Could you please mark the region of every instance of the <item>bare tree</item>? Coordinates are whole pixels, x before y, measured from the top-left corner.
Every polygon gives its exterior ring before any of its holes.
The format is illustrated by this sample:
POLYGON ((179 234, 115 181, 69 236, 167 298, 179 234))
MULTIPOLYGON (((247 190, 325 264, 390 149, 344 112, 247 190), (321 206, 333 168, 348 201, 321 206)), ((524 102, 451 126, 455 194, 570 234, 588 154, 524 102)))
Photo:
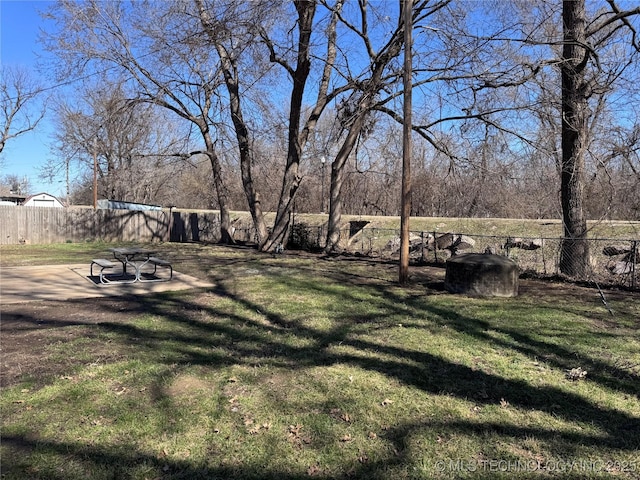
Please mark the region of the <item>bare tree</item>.
POLYGON ((609 130, 600 150, 596 167, 589 172, 590 180, 587 186, 588 192, 586 209, 593 216, 603 217, 608 214, 611 218, 636 220, 640 219, 640 124, 637 119, 629 129, 619 126, 609 130), (602 202, 602 198, 609 198, 610 202, 602 202))
POLYGON ((203 0, 195 0, 198 18, 210 44, 214 47, 219 56, 220 65, 229 98, 229 112, 237 141, 242 183, 255 228, 259 245, 263 245, 268 239, 268 230, 265 222, 261 196, 254 182, 253 167, 255 160, 255 151, 252 145, 250 128, 245 119, 243 108, 244 99, 241 92, 240 63, 249 45, 257 36, 255 24, 260 22, 260 2, 256 2, 252 5, 250 18, 245 18, 246 13, 239 8, 244 2, 231 2, 226 9, 216 9, 214 4, 205 4, 203 0))
POLYGON ((20 178, 19 176, 13 174, 9 174, 0 178, 0 192, 3 195, 19 195, 24 196, 29 194, 30 190, 29 182, 27 177, 20 178))
MULTIPOLYGON (((93 70, 126 77, 128 100, 160 105, 190 125, 205 146, 181 153, 203 153, 209 160, 224 231, 229 238, 229 205, 244 196, 255 224, 260 248, 268 251, 285 242, 296 200, 301 208, 312 209, 320 188, 319 159, 325 155, 331 167, 328 250, 337 249, 343 211, 398 213, 398 145, 375 145, 380 137, 399 135, 385 120, 403 124, 400 55, 405 27, 400 17, 402 2, 273 0, 239 1, 194 0, 178 2, 63 2, 54 14, 71 27, 52 39, 68 67, 93 63, 93 70), (330 135, 319 131, 321 118, 336 117, 325 124, 338 129, 330 135), (276 211, 272 229, 266 225, 264 211, 276 211), (368 148, 378 148, 381 153, 366 153, 368 148), (317 142, 323 135, 331 141, 317 142)), ((444 214, 507 215, 509 210, 526 215, 553 214, 560 188, 548 181, 555 168, 569 180, 584 178, 579 169, 565 168, 562 157, 572 146, 560 144, 561 119, 569 122, 571 115, 561 116, 560 68, 569 68, 571 58, 562 59, 562 49, 572 44, 576 51, 566 53, 583 59, 588 96, 587 141, 582 148, 595 165, 589 173, 592 188, 604 188, 610 174, 638 168, 629 127, 606 149, 596 120, 607 118, 607 95, 633 63, 627 51, 616 60, 609 57, 608 47, 626 36, 637 44, 632 18, 636 10, 621 11, 613 1, 591 15, 584 40, 565 41, 552 26, 562 13, 554 3, 540 0, 532 10, 530 0, 519 2, 447 0, 415 0, 411 18, 415 28, 413 55, 414 120, 421 182, 415 185, 427 204, 414 203, 414 210, 444 214), (534 210, 523 197, 523 191, 535 200, 542 190, 545 206, 534 210)), ((579 228, 566 236, 574 239, 582 233, 579 228)))
POLYGON ((42 91, 32 79, 25 68, 2 65, 0 76, 0 107, 1 111, 0 126, 0 154, 4 149, 6 142, 36 128, 38 124, 44 116, 45 112, 44 107, 34 109, 30 108, 35 105, 35 101, 42 91))
MULTIPOLYGON (((251 12, 252 19, 242 15, 235 19, 235 29, 227 23, 230 17, 215 9, 215 4, 196 0, 202 26, 219 55, 229 97, 229 110, 238 143, 243 185, 258 235, 259 247, 264 250, 272 250, 281 244, 286 244, 295 199, 303 178, 300 167, 305 147, 311 140, 314 129, 325 108, 342 91, 340 87, 328 92, 336 55, 335 38, 335 28, 343 0, 336 1, 325 31, 326 52, 321 63, 316 99, 310 108, 305 109, 309 75, 312 69, 313 36, 317 3, 312 1, 298 0, 290 2, 294 9, 294 27, 285 29, 290 33, 295 31, 295 35, 282 35, 282 26, 291 17, 287 7, 289 2, 264 2, 275 14, 263 20, 258 11, 262 2, 252 2, 251 12), (269 233, 264 222, 262 203, 253 174, 253 167, 256 161, 256 151, 252 148, 251 136, 256 137, 256 132, 251 130, 243 112, 243 104, 247 102, 248 95, 242 93, 241 85, 247 85, 253 77, 247 78, 245 67, 243 79, 238 65, 246 64, 248 45, 257 39, 266 46, 269 61, 282 67, 289 82, 288 101, 288 112, 286 116, 285 159, 282 168, 282 180, 274 224, 269 233), (239 31, 246 32, 244 41, 239 40, 239 31)), ((228 9, 238 16, 238 6, 246 2, 229 2, 228 9)), ((260 100, 254 100, 255 104, 260 104, 260 100)))
MULTIPOLYGON (((388 11, 371 11, 371 5, 367 2, 360 2, 358 12, 354 15, 347 15, 337 12, 342 26, 353 34, 362 47, 361 52, 366 52, 364 57, 358 56, 354 63, 364 62, 364 67, 357 68, 358 75, 353 75, 348 58, 344 63, 340 73, 346 78, 345 91, 350 92, 339 102, 339 115, 345 134, 332 164, 331 177, 329 219, 326 251, 338 250, 339 246, 343 197, 342 190, 345 179, 345 166, 358 141, 366 131, 370 131, 374 123, 376 110, 385 110, 385 105, 398 96, 397 85, 401 78, 402 70, 397 62, 404 43, 404 22, 402 18, 403 2, 399 1, 395 8, 388 11), (388 18, 386 28, 391 26, 391 17, 388 13, 397 15, 391 31, 385 36, 374 38, 381 33, 376 31, 372 18, 388 18)), ((451 1, 444 0, 435 2, 425 1, 415 2, 411 16, 414 23, 423 21, 445 7, 451 1)), ((400 114, 395 116, 402 122, 400 114)))
MULTIPOLYGON (((104 80, 91 83, 83 89, 84 95, 77 97, 73 103, 67 98, 61 100, 56 107, 57 128, 55 136, 54 157, 45 168, 47 176, 51 178, 74 171, 82 178, 90 178, 95 174, 98 178, 98 185, 101 197, 110 199, 142 203, 157 202, 175 172, 173 152, 185 150, 184 136, 178 134, 179 129, 166 128, 172 123, 155 106, 146 104, 131 105, 121 83, 112 85, 104 80), (97 161, 94 169, 94 156, 97 161)), ((71 181, 67 179, 69 190, 71 181)))
POLYGON ((211 56, 197 39, 178 24, 184 6, 181 2, 133 4, 117 1, 105 3, 93 0, 81 3, 62 1, 48 13, 67 26, 48 39, 48 47, 57 53, 72 74, 76 74, 94 63, 96 69, 112 68, 128 76, 129 83, 136 86, 136 92, 129 101, 151 103, 167 109, 194 126, 201 136, 205 148, 191 152, 181 152, 186 159, 195 154, 205 154, 210 160, 221 218, 221 243, 233 242, 226 186, 220 161, 216 150, 215 125, 218 112, 217 93, 220 81, 216 58, 211 56))
POLYGON ((585 0, 563 0, 563 38, 562 61, 560 65, 562 81, 562 145, 561 200, 563 216, 564 238, 561 251, 560 268, 563 273, 570 276, 585 276, 589 266, 589 249, 587 239, 587 227, 584 209, 584 174, 585 156, 589 142, 590 99, 605 93, 633 60, 627 58, 611 63, 603 61, 602 52, 612 39, 624 32, 630 34, 630 42, 636 51, 640 51, 640 42, 636 36, 636 31, 629 22, 629 18, 640 14, 640 7, 626 11, 620 10, 614 0, 608 0, 610 11, 599 11, 590 22, 587 16, 585 0))
MULTIPOLYGON (((303 150, 321 115, 335 94, 327 94, 335 56, 335 27, 338 16, 332 15, 327 31, 327 46, 326 59, 320 77, 316 102, 307 117, 303 121, 303 105, 307 83, 312 66, 311 54, 312 50, 312 36, 317 5, 315 1, 301 0, 293 0, 296 13, 297 39, 293 41, 293 60, 278 50, 277 44, 266 29, 262 29, 261 36, 269 51, 271 61, 283 67, 289 76, 291 83, 287 132, 287 151, 280 197, 278 204, 274 225, 268 238, 260 247, 265 250, 273 250, 278 244, 286 244, 290 223, 290 215, 293 209, 295 199, 302 179, 299 173, 303 150)), ((338 0, 335 5, 336 12, 342 9, 342 0, 338 0)))

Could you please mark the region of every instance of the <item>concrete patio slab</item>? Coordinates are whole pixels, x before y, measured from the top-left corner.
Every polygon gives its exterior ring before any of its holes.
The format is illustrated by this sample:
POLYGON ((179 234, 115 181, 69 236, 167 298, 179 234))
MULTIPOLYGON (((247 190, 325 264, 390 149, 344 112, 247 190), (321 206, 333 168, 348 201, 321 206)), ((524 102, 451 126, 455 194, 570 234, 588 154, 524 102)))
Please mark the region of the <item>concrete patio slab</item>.
POLYGON ((100 284, 97 276, 90 277, 90 264, 66 265, 4 267, 0 268, 0 305, 47 300, 66 300, 71 299, 129 295, 141 295, 166 291, 176 291, 195 288, 214 287, 212 284, 181 273, 174 270, 172 281, 105 285, 100 284))

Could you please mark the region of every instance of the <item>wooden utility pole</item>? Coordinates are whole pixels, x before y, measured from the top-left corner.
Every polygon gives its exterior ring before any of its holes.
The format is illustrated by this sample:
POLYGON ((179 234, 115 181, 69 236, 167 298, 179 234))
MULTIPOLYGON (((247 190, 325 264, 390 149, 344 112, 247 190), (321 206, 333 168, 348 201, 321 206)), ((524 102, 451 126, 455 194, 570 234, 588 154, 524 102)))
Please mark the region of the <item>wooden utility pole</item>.
POLYGON ((403 129, 403 156, 402 179, 401 206, 400 264, 399 271, 399 284, 406 284, 409 276, 409 220, 411 209, 411 156, 412 152, 411 137, 412 115, 412 34, 413 22, 412 18, 413 6, 413 0, 404 0, 403 4, 404 38, 404 70, 403 74, 404 86, 404 97, 403 112, 404 116, 403 129))
POLYGON ((93 204, 94 210, 97 209, 97 137, 94 137, 93 148, 93 204))

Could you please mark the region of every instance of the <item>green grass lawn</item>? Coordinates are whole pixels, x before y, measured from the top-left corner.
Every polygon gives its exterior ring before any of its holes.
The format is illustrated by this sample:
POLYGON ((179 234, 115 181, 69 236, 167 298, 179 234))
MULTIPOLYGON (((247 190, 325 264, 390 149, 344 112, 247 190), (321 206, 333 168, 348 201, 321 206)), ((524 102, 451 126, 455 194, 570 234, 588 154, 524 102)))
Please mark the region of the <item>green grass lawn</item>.
MULTIPOLYGON (((29 352, 40 363, 2 387, 0 403, 2 417, 1 468, 4 479, 62 479, 369 478, 373 479, 456 478, 640 478, 640 295, 627 294, 609 297, 614 316, 604 308, 597 291, 536 283, 536 288, 513 299, 477 299, 447 294, 416 274, 410 287, 398 287, 396 265, 362 259, 339 259, 308 255, 263 255, 250 250, 213 246, 164 244, 159 247, 178 271, 213 281, 215 289, 124 298, 37 303, 2 309, 12 322, 2 333, 4 346, 18 338, 50 338, 29 352), (567 373, 579 367, 588 373, 575 381, 567 373)), ((105 245, 69 244, 57 246, 28 246, 0 247, 3 265, 53 263, 89 257, 105 245)), ((2 364, 13 361, 2 350, 2 364)))

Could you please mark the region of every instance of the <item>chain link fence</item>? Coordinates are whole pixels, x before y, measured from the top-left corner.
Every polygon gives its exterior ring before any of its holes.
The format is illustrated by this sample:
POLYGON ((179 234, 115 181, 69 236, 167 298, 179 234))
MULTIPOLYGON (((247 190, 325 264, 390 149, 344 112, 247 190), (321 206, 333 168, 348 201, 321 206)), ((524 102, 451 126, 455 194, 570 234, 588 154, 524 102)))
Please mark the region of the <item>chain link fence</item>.
MULTIPOLYGON (((461 233, 417 232, 410 232, 410 256, 413 263, 443 265, 450 256, 466 253, 493 253, 507 256, 515 261, 524 275, 535 277, 564 277, 560 270, 560 263, 562 238, 518 237, 483 235, 461 233)), ((571 280, 581 282, 595 283, 599 286, 620 287, 640 291, 640 239, 594 238, 588 240, 590 261, 583 276, 571 280)), ((399 230, 362 227, 352 222, 350 227, 341 231, 340 248, 344 253, 392 260, 399 258, 400 244, 399 230)), ((292 229, 288 249, 323 250, 326 237, 326 226, 309 226, 297 223, 292 229)))

